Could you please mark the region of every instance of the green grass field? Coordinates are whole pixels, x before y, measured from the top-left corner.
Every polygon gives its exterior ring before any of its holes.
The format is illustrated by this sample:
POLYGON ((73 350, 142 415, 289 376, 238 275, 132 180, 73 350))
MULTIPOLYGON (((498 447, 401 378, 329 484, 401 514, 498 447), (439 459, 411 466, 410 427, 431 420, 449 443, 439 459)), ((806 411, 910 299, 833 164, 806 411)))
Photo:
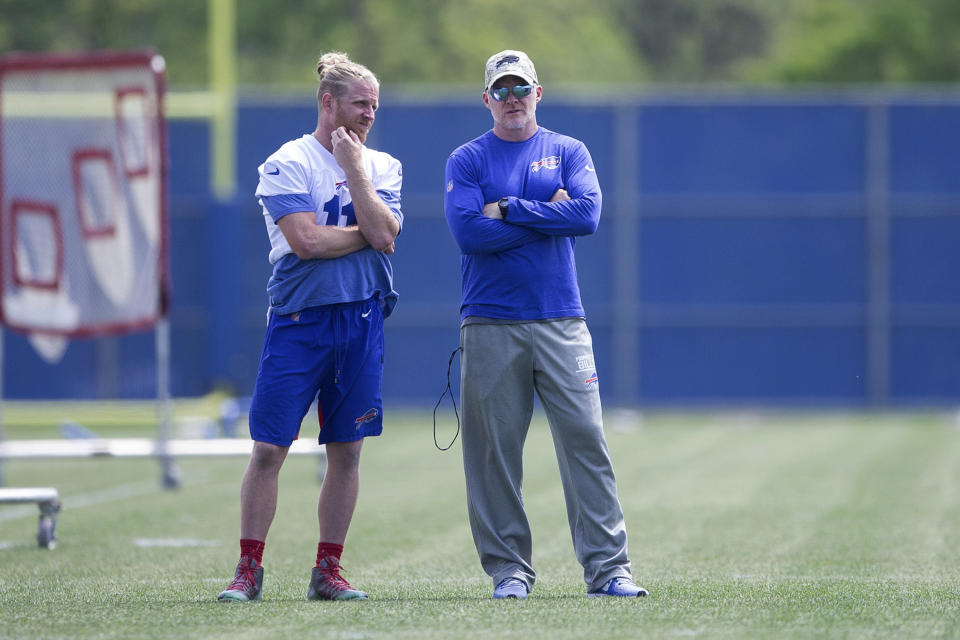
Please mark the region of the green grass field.
MULTIPOLYGON (((533 423, 526 448, 525 499, 534 531, 535 590, 526 601, 492 601, 490 580, 481 572, 466 520, 459 442, 446 454, 434 449, 430 414, 389 413, 384 436, 365 443, 361 495, 344 558, 347 579, 370 594, 370 601, 343 603, 306 602, 305 592, 316 549, 317 460, 312 456, 290 457, 281 476, 281 500, 264 558, 264 601, 242 605, 216 603, 216 595, 231 578, 238 551, 239 484, 244 458, 185 458, 180 461, 184 485, 174 492, 160 489, 158 464, 148 459, 90 459, 5 462, 7 486, 56 486, 63 499, 56 550, 35 546, 37 510, 33 505, 0 505, 0 638, 629 638, 652 637, 766 638, 960 637, 960 430, 950 416, 933 414, 645 414, 642 420, 608 420, 608 437, 627 521, 634 574, 652 597, 630 601, 586 598, 580 569, 573 556, 549 431, 542 417, 533 423)), ((79 405, 71 415, 102 435, 149 435, 151 418, 79 405)), ((3 419, 8 438, 57 437, 49 409, 9 406, 3 419)), ((445 417, 438 438, 447 442, 455 424, 445 417)), ((177 407, 178 414, 204 412, 210 406, 177 407)))

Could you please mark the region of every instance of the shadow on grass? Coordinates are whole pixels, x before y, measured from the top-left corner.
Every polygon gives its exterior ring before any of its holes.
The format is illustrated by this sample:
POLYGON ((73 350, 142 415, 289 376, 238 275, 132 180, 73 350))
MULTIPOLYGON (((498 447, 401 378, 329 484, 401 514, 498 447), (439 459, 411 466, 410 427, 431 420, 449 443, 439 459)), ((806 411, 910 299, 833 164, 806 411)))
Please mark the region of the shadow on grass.
POLYGON ((374 606, 384 604, 435 603, 499 603, 505 606, 510 606, 515 602, 519 604, 525 602, 562 602, 579 601, 590 602, 613 601, 649 601, 651 597, 641 598, 590 598, 585 594, 540 594, 532 593, 525 599, 510 598, 502 600, 497 600, 488 595, 480 596, 465 596, 459 595, 441 596, 433 595, 427 596, 371 597, 366 600, 354 600, 340 601, 322 600, 310 601, 303 597, 265 597, 262 601, 245 602, 217 601, 215 596, 208 601, 184 601, 180 604, 216 604, 226 607, 235 607, 277 604, 292 604, 299 603, 320 606, 374 606))

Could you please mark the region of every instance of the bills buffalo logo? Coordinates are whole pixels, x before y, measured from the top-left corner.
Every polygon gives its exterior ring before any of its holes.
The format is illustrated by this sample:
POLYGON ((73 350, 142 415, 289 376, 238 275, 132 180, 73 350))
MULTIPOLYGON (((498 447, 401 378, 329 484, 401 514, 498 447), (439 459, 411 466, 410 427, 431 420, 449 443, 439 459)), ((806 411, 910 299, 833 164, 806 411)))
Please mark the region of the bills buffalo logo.
POLYGON ((576 357, 577 365, 577 370, 580 371, 592 370, 595 369, 595 364, 593 355, 582 355, 576 357))
POLYGON ((355 419, 355 424, 357 429, 361 429, 361 426, 372 421, 379 415, 377 409, 371 408, 362 415, 355 419))
POLYGON ((496 68, 499 69, 502 65, 507 64, 516 63, 520 61, 519 57, 515 55, 506 55, 498 60, 496 64, 496 68))
POLYGON ((560 156, 548 156, 530 164, 530 170, 533 172, 537 172, 543 169, 555 169, 559 167, 561 162, 560 156))
POLYGON ((589 386, 593 384, 598 384, 598 376, 594 371, 584 382, 586 386, 589 386))

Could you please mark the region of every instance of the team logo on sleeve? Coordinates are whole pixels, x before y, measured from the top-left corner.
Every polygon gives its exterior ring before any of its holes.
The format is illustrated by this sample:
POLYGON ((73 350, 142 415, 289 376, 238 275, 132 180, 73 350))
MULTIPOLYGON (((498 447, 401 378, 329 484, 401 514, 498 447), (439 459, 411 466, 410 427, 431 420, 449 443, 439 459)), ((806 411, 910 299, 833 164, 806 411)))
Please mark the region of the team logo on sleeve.
POLYGON ((448 192, 451 192, 453 188, 454 184, 452 180, 451 180, 447 183, 446 187, 446 191, 448 192))
POLYGON ((530 170, 535 173, 543 169, 557 169, 561 163, 561 156, 548 156, 530 164, 530 170))

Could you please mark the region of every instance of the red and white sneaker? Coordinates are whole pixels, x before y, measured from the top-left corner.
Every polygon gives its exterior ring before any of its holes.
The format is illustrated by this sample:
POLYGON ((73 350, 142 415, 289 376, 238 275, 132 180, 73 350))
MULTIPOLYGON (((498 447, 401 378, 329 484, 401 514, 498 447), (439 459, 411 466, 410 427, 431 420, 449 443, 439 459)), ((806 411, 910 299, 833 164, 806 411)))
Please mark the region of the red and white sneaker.
POLYGON ((313 568, 307 596, 308 600, 364 600, 368 598, 365 592, 352 588, 348 582, 340 576, 341 565, 336 557, 328 556, 320 561, 320 566, 313 568))
POLYGON ((237 602, 245 602, 253 600, 259 601, 262 597, 263 567, 254 558, 241 557, 237 567, 235 577, 230 585, 218 595, 218 601, 237 602))

